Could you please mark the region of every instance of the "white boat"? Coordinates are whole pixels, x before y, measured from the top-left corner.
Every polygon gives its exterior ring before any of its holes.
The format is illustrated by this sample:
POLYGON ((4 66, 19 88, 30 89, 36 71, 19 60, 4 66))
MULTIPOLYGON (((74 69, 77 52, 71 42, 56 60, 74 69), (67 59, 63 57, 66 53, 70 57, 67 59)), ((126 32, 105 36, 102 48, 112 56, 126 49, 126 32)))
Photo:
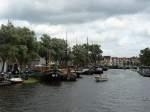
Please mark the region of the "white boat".
POLYGON ((19 84, 24 82, 23 81, 22 78, 12 78, 10 79, 11 83, 15 84, 19 84))
POLYGON ((105 75, 96 75, 95 77, 95 81, 98 82, 108 81, 108 77, 105 75))

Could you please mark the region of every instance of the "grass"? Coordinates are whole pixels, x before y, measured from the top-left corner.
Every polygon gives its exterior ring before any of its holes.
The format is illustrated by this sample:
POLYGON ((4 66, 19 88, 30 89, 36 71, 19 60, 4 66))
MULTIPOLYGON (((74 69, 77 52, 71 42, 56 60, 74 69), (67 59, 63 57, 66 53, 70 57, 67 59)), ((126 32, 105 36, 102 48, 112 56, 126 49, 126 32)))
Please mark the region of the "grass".
POLYGON ((39 80, 35 78, 31 78, 31 76, 28 80, 24 80, 24 82, 22 83, 27 84, 38 83, 39 81, 39 80))

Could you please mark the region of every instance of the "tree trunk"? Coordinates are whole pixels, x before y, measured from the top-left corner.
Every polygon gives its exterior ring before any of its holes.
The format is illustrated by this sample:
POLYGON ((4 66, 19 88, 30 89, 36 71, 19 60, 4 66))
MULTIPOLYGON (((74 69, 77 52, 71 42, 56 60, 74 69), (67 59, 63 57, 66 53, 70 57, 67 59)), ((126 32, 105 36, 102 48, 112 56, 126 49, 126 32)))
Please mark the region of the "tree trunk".
POLYGON ((2 59, 2 66, 1 73, 4 72, 5 64, 6 60, 4 59, 2 59))
POLYGON ((44 59, 46 60, 46 66, 48 66, 48 58, 44 59))
POLYGON ((24 69, 24 64, 22 63, 21 62, 18 66, 18 67, 20 70, 19 71, 25 70, 24 69))

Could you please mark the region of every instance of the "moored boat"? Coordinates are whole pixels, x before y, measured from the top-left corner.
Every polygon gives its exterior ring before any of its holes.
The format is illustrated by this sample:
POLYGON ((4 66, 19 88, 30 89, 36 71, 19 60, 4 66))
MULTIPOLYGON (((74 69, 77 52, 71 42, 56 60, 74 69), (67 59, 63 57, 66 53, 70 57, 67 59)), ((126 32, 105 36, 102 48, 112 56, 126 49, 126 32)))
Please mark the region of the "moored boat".
POLYGON ((47 82, 57 81, 61 81, 61 72, 58 70, 50 70, 50 71, 43 73, 42 77, 41 75, 41 80, 47 82))
POLYGON ((9 81, 13 84, 19 84, 23 83, 23 79, 18 77, 16 78, 10 78, 9 81))
POLYGON ((150 67, 140 67, 137 71, 138 73, 145 77, 150 77, 150 67))
POLYGON ((61 70, 63 74, 61 80, 64 81, 76 81, 77 80, 77 76, 75 72, 69 68, 67 69, 61 69, 61 70))
POLYGON ((108 69, 108 67, 103 67, 103 71, 107 71, 108 69))
POLYGON ((108 77, 105 75, 106 76, 100 75, 96 75, 95 77, 95 81, 98 82, 108 81, 108 77))
POLYGON ((77 70, 75 71, 77 78, 83 78, 81 77, 82 71, 81 70, 77 70))
POLYGON ((39 82, 44 82, 49 83, 53 81, 59 81, 60 79, 60 73, 58 69, 53 69, 51 68, 50 70, 50 66, 40 65, 36 65, 32 70, 30 74, 28 76, 29 78, 33 78, 37 80, 38 82, 41 81, 39 82))
POLYGON ((95 66, 88 68, 84 69, 83 68, 81 72, 78 72, 83 75, 90 75, 99 74, 103 74, 103 68, 102 67, 95 66))

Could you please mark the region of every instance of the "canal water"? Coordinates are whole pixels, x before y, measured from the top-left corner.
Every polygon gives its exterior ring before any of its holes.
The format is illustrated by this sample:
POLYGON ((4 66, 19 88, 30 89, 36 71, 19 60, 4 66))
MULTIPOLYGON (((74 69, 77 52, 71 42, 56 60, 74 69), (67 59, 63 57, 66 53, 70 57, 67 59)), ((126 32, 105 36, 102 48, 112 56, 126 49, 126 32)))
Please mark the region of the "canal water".
POLYGON ((63 82, 59 84, 53 84, 49 85, 41 84, 19 85, 6 87, 0 87, 0 112, 150 112, 150 78, 146 78, 141 76, 137 73, 133 71, 129 70, 110 70, 103 73, 108 75, 109 79, 107 82, 103 82, 97 83, 94 81, 93 76, 84 76, 76 82, 63 82))

